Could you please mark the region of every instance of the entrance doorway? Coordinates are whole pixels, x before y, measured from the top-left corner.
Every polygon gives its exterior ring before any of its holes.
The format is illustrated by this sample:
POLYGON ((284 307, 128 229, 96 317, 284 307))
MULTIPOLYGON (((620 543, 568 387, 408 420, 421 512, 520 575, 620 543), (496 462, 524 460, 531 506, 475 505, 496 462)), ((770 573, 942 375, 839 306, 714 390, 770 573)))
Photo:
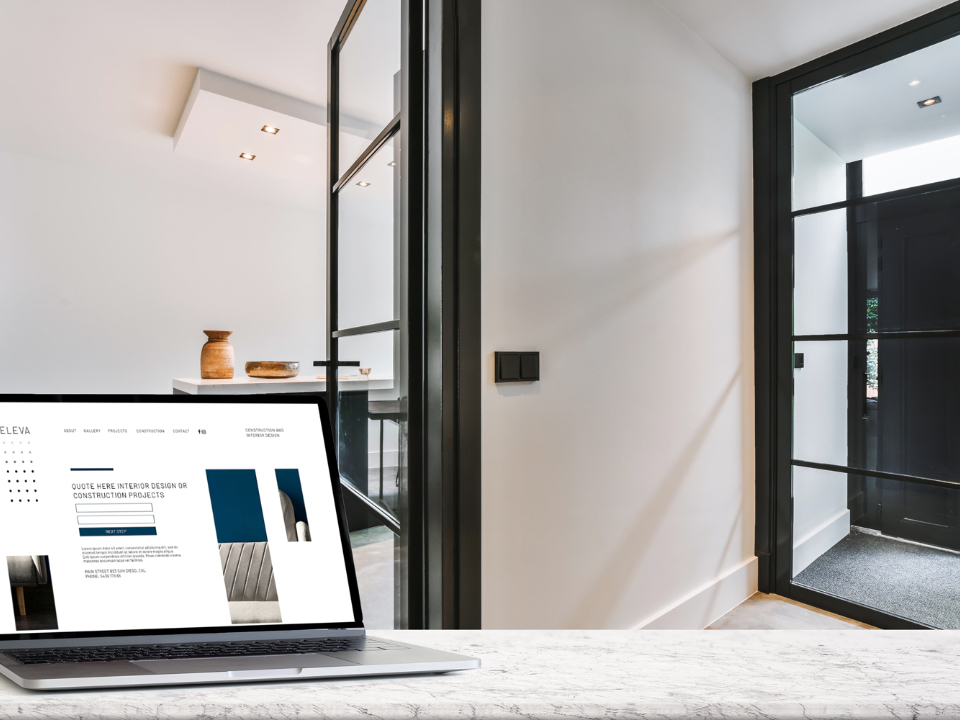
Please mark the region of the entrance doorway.
POLYGON ((960 627, 960 293, 960 80, 960 4, 955 4, 805 66, 755 84, 756 149, 757 485, 757 551, 761 561, 760 588, 882 627, 960 627))

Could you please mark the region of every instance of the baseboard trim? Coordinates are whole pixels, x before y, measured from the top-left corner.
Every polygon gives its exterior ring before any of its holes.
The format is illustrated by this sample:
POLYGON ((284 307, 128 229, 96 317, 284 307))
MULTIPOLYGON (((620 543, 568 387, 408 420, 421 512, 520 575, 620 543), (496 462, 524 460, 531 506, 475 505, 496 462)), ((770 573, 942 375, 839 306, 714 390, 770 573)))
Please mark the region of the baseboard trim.
POLYGON ((793 552, 793 573, 794 577, 834 545, 850 533, 850 510, 845 509, 832 518, 828 520, 794 545, 793 552))
POLYGON ((689 594, 673 605, 637 625, 634 629, 703 629, 757 592, 758 588, 758 558, 752 557, 722 576, 689 594))

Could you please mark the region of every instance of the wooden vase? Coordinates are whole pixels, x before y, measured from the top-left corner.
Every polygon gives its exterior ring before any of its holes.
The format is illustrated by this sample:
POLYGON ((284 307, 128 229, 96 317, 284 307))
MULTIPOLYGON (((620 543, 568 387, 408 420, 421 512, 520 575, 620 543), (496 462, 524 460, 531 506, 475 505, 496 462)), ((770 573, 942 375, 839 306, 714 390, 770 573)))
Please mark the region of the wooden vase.
POLYGON ((208 339, 201 350, 201 379, 232 379, 234 375, 234 349, 227 339, 233 331, 221 331, 203 330, 208 339))

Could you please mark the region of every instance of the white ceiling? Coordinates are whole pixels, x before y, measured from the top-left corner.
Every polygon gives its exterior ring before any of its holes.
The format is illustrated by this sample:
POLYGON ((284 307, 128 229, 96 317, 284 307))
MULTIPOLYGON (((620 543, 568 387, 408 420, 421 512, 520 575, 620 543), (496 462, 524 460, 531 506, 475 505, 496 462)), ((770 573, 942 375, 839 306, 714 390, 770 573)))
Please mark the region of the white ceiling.
MULTIPOLYGON (((265 185, 264 176, 173 152, 173 135, 199 67, 318 105, 326 105, 326 43, 340 15, 345 0, 34 0, 22 2, 0 1, 0 100, 0 149, 62 161, 95 164, 159 181, 323 209, 323 198, 311 187, 273 180, 265 185)), ((658 0, 750 78, 775 73, 945 4, 945 0, 658 0)), ((357 25, 354 49, 370 64, 389 72, 396 56, 396 36, 357 25)), ((380 117, 389 88, 371 85, 371 97, 351 97, 349 110, 360 115, 368 105, 380 117)), ((400 0, 368 0, 369 9, 382 6, 381 15, 393 17, 400 0)))
POLYGON ((318 105, 326 105, 326 44, 343 8, 344 0, 168 0, 158 1, 136 0, 43 0, 34 2, 0 2, 0 102, 0 149, 69 162, 90 163, 190 187, 254 196, 264 200, 323 208, 323 198, 302 192, 297 197, 279 181, 264 185, 264 177, 173 153, 173 136, 199 66, 318 105))
POLYGON ((847 162, 960 134, 960 38, 953 38, 938 44, 856 74, 817 86, 794 97, 795 118, 847 162), (917 103, 933 96, 941 97, 942 103, 920 109, 917 103))
POLYGON ((775 74, 872 35, 947 4, 950 0, 657 0, 669 11, 700 36, 751 80, 775 74))

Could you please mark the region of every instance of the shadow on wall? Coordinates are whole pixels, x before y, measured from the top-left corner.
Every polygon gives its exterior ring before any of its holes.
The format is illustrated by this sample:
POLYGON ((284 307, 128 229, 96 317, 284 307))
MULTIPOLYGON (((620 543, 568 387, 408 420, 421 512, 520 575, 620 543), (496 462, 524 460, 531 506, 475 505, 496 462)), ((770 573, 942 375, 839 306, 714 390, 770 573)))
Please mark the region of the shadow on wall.
POLYGON ((682 487, 682 483, 696 456, 721 412, 734 390, 741 375, 739 367, 709 413, 682 452, 679 460, 663 478, 611 557, 607 565, 589 585, 590 589, 569 621, 566 627, 587 628, 602 627, 620 601, 635 576, 635 571, 652 545, 651 541, 667 514, 666 510, 682 487))
POLYGON ((581 342, 584 335, 622 309, 630 306, 639 299, 667 283, 671 278, 729 242, 739 242, 741 229, 737 228, 725 234, 703 238, 674 246, 638 252, 631 256, 599 268, 577 266, 562 274, 543 276, 535 280, 530 297, 555 297, 557 286, 570 288, 569 305, 551 313, 541 312, 545 332, 538 335, 537 340, 542 346, 551 348, 554 352, 567 345, 581 342), (589 292, 592 298, 589 303, 582 302, 577 287, 589 292), (551 325, 548 321, 552 316, 555 320, 551 325))

